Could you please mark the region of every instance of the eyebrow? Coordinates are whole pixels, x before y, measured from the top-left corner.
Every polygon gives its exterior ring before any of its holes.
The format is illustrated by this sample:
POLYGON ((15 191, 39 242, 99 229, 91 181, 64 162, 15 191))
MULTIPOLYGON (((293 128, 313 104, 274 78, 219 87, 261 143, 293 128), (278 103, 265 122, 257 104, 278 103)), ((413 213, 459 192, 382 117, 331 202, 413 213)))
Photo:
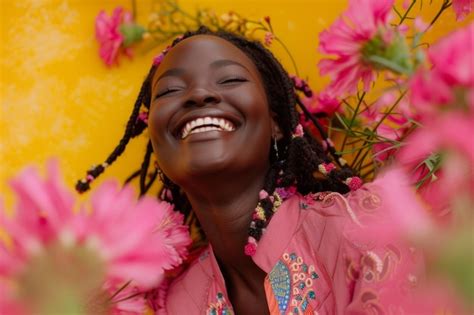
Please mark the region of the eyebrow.
MULTIPOLYGON (((244 68, 246 71, 250 73, 250 71, 245 66, 238 62, 228 59, 221 59, 213 62, 210 65, 211 68, 219 68, 227 66, 234 65, 244 68)), ((185 73, 185 69, 183 68, 173 68, 166 71, 159 76, 154 85, 155 85, 163 78, 169 76, 179 76, 185 73)))
POLYGON ((250 72, 245 66, 238 62, 232 60, 226 59, 221 59, 213 62, 212 62, 210 66, 213 68, 218 68, 226 66, 233 65, 239 66, 250 72))

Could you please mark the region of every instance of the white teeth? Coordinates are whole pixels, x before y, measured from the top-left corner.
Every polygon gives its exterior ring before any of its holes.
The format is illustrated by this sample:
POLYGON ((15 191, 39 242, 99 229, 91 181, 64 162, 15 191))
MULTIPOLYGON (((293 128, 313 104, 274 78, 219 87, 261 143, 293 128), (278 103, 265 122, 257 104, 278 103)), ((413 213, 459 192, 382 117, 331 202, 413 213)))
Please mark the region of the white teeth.
POLYGON ((186 138, 188 135, 196 133, 211 131, 215 130, 220 131, 231 131, 235 130, 235 129, 232 123, 226 119, 213 117, 205 117, 203 118, 198 118, 191 121, 187 123, 183 128, 181 134, 182 139, 186 138))

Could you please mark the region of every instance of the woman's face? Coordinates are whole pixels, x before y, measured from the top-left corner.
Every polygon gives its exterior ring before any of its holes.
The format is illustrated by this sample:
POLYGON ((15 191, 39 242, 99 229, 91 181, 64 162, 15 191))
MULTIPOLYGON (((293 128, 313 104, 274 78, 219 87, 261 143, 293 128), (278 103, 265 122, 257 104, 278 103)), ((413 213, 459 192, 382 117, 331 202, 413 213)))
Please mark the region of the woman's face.
POLYGON ((276 127, 272 120, 264 87, 256 66, 242 51, 227 41, 216 36, 198 35, 184 40, 171 49, 157 70, 152 81, 152 99, 149 118, 149 128, 151 140, 161 169, 172 180, 179 185, 185 185, 191 180, 198 180, 197 176, 215 175, 224 173, 237 176, 243 172, 264 173, 268 167, 269 150, 273 132, 276 127))

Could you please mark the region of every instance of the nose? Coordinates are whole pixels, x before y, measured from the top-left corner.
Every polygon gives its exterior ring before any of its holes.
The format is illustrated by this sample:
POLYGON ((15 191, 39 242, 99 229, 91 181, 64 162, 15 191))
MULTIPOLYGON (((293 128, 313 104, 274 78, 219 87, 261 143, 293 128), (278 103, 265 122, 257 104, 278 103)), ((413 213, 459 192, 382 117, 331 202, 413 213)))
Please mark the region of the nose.
POLYGON ((199 87, 201 88, 195 88, 190 91, 188 96, 185 102, 185 106, 202 106, 219 103, 221 100, 220 94, 216 92, 211 89, 205 88, 199 87))

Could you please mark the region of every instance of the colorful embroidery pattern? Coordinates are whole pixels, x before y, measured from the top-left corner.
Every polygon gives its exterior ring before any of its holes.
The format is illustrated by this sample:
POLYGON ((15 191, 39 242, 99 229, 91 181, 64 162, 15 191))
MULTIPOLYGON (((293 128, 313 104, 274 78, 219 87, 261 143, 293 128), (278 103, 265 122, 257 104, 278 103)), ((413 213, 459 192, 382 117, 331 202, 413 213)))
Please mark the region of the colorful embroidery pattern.
POLYGON ((229 308, 223 294, 218 292, 217 297, 217 302, 213 303, 210 304, 207 311, 206 310, 206 315, 233 315, 233 311, 229 308))
POLYGON ((316 294, 313 288, 314 281, 320 277, 316 274, 314 265, 308 265, 304 263, 302 257, 298 256, 294 253, 284 253, 282 257, 269 274, 269 281, 271 285, 274 296, 277 302, 280 313, 292 315, 295 314, 303 314, 313 310, 309 302, 316 299, 316 294))
POLYGON ((291 275, 288 267, 280 260, 274 267, 268 276, 272 289, 274 296, 277 300, 279 309, 281 313, 287 310, 289 302, 291 291, 291 275))

